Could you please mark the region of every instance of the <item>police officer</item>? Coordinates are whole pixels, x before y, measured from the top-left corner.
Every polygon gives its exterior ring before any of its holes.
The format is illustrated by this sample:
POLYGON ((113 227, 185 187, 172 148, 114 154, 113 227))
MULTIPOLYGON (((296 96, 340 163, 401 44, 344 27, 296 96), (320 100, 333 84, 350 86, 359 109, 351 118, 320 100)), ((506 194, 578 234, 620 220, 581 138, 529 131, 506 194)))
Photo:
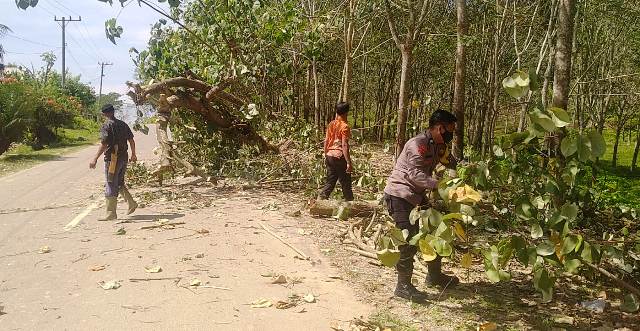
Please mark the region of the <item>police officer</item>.
POLYGON ((130 162, 136 162, 137 160, 134 137, 132 132, 128 125, 124 122, 115 118, 113 105, 109 104, 102 107, 102 114, 106 119, 100 130, 101 144, 95 156, 89 164, 90 169, 95 169, 98 158, 104 153, 106 182, 105 186, 106 208, 106 216, 97 220, 102 221, 117 220, 116 206, 117 208, 117 196, 120 193, 128 204, 128 210, 127 215, 133 213, 138 206, 125 185, 125 177, 128 159, 127 141, 131 147, 131 153, 130 162))
MULTIPOLYGON (((402 151, 398 158, 384 190, 384 199, 390 215, 399 229, 409 229, 409 239, 419 232, 419 223, 411 224, 409 218, 411 211, 417 206, 423 206, 427 204, 426 195, 437 188, 438 180, 433 178, 432 174, 437 165, 441 163, 450 168, 455 169, 456 161, 449 153, 448 144, 452 141, 457 119, 452 113, 442 110, 436 110, 429 119, 429 129, 406 142, 402 151)), ((412 245, 401 245, 399 248, 401 256, 396 268, 398 275, 398 280, 394 295, 415 302, 421 303, 426 301, 426 295, 414 287, 411 282, 413 271, 413 264, 414 256, 417 252, 417 247, 412 245)), ((428 263, 428 273, 426 283, 433 285, 451 287, 459 283, 458 278, 443 274, 441 270, 441 256, 428 263)))

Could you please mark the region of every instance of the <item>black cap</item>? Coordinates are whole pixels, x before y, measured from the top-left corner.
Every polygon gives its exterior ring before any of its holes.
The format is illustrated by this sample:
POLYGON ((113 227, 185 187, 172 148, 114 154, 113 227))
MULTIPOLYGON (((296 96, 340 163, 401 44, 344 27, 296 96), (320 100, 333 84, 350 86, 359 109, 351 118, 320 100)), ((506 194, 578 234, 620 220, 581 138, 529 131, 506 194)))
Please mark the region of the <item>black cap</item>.
POLYGON ((115 111, 113 105, 111 104, 105 104, 102 108, 102 113, 111 113, 115 111))

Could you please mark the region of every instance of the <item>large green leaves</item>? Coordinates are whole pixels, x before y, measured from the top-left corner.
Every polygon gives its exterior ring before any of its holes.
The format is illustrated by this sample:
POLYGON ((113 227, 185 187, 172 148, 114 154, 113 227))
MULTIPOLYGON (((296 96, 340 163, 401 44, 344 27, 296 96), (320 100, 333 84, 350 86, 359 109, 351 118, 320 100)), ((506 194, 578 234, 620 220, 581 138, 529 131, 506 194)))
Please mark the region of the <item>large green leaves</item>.
POLYGON ((552 277, 551 277, 546 269, 541 268, 536 270, 534 274, 534 287, 542 293, 544 303, 551 301, 553 294, 553 287, 556 280, 552 277))
POLYGON ((529 117, 532 123, 538 124, 541 127, 547 132, 551 132, 555 131, 557 126, 551 116, 547 113, 540 110, 536 108, 529 113, 529 117))
POLYGON ((596 131, 591 131, 587 136, 591 144, 591 147, 592 155, 597 158, 603 156, 606 150, 606 144, 604 139, 602 135, 596 131))
POLYGON ((555 107, 549 108, 549 110, 552 116, 552 121, 554 122, 555 126, 559 128, 567 126, 571 121, 571 119, 567 112, 563 109, 555 107))
POLYGON ((395 249, 387 249, 389 248, 378 251, 377 252, 377 256, 378 258, 384 266, 391 267, 395 266, 399 261, 400 259, 400 251, 395 249))
POLYGON ((561 145, 561 152, 565 157, 569 157, 576 153, 578 149, 577 142, 578 141, 574 138, 570 137, 566 137, 562 140, 561 145))
POLYGON ((635 295, 630 293, 625 295, 622 303, 620 307, 621 309, 622 310, 629 313, 633 313, 637 312, 640 308, 640 301, 635 295))
POLYGON ((16 5, 21 9, 25 10, 29 7, 34 7, 38 4, 38 0, 16 0, 16 5))
POLYGON ((515 98, 520 98, 524 96, 529 92, 530 79, 528 73, 523 71, 518 71, 510 76, 503 79, 502 83, 503 87, 507 93, 511 96, 515 98))

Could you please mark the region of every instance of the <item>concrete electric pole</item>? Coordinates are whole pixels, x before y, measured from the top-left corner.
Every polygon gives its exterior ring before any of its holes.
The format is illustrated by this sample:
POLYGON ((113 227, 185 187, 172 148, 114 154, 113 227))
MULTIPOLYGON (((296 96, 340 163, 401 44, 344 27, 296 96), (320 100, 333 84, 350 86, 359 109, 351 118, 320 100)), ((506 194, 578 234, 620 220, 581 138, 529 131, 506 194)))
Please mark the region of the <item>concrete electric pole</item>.
POLYGON ((58 22, 62 22, 62 61, 62 87, 66 86, 65 85, 66 67, 66 61, 65 57, 66 45, 65 33, 66 23, 69 22, 77 22, 81 21, 81 16, 77 19, 72 19, 70 15, 69 18, 63 17, 60 19, 57 18, 57 16, 54 16, 54 21, 58 22))
POLYGON ((104 67, 106 66, 113 65, 113 63, 109 63, 101 62, 99 63, 98 63, 101 67, 100 84, 99 91, 98 104, 98 108, 100 108, 102 106, 101 101, 102 94, 103 78, 105 76, 104 73, 104 67))

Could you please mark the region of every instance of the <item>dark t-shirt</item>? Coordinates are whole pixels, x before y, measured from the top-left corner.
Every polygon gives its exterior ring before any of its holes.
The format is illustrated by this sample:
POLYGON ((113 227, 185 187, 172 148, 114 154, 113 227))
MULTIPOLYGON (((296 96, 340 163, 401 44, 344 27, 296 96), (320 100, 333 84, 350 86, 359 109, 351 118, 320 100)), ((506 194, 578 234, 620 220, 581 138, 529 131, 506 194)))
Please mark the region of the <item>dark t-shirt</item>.
POLYGON ((109 161, 114 150, 116 143, 118 146, 118 158, 122 157, 127 158, 128 154, 127 152, 128 148, 127 141, 134 138, 132 131, 126 123, 117 119, 108 119, 102 126, 100 132, 101 142, 108 145, 108 148, 105 152, 105 161, 109 161))

